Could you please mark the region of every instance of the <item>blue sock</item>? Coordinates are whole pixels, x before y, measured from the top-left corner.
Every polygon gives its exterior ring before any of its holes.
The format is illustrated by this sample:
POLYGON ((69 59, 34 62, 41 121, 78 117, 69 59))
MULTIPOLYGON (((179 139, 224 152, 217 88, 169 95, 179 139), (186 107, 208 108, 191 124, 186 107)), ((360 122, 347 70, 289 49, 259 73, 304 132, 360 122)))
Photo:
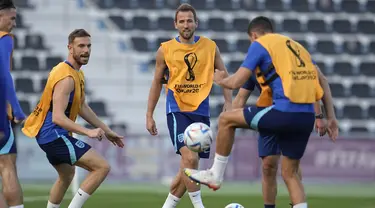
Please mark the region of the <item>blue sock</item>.
POLYGON ((264 208, 275 208, 277 206, 273 205, 266 205, 265 203, 264 208))

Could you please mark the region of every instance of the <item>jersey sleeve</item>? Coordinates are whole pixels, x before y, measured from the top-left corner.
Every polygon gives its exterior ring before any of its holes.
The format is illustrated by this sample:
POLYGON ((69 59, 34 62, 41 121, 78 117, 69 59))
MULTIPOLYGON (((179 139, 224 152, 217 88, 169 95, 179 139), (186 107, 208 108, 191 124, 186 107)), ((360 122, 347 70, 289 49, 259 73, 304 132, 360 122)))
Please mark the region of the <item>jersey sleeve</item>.
POLYGON ((254 76, 251 77, 251 78, 246 81, 246 82, 241 88, 251 91, 254 91, 256 83, 255 85, 255 83, 252 77, 254 76))
POLYGON ((11 56, 13 48, 13 41, 11 36, 5 36, 0 39, 0 51, 1 65, 0 67, 3 74, 5 78, 6 92, 6 100, 11 104, 14 115, 17 119, 22 119, 26 118, 19 103, 15 91, 13 79, 10 72, 11 62, 11 56))
POLYGON ((253 71, 259 66, 267 53, 266 49, 259 43, 257 42, 253 42, 250 46, 248 50, 247 55, 241 66, 250 70, 253 71))

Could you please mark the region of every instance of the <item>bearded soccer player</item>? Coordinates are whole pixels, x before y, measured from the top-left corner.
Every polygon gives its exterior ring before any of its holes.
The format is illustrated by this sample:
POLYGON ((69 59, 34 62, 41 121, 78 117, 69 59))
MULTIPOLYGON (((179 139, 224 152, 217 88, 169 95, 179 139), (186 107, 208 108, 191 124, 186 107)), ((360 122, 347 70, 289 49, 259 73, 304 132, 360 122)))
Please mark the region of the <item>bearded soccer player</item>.
POLYGON ((35 137, 40 147, 45 153, 50 163, 56 170, 58 174, 58 178, 51 189, 47 208, 58 208, 75 174, 75 166, 79 166, 89 171, 89 173, 69 205, 69 208, 80 208, 99 186, 103 182, 110 170, 110 167, 107 161, 86 143, 73 137, 72 133, 83 135, 93 139, 101 140, 105 137, 115 145, 122 148, 124 145, 122 141, 123 137, 114 132, 106 125, 101 121, 85 101, 85 93, 84 89, 85 83, 84 76, 81 66, 88 63, 91 51, 91 37, 89 33, 83 29, 77 29, 70 33, 68 40, 68 46, 69 54, 67 59, 54 67, 50 73, 44 90, 39 103, 34 110, 32 114, 28 117, 22 130, 25 135, 32 138, 35 137), (88 129, 75 123, 76 117, 79 115, 97 129, 88 129))
POLYGON ((320 85, 319 80, 324 78, 313 62, 309 53, 302 45, 288 37, 274 33, 271 21, 267 18, 262 16, 254 19, 249 23, 248 34, 251 42, 246 59, 234 75, 227 77, 220 72, 216 71, 214 77, 215 83, 226 88, 233 89, 240 88, 254 74, 262 88, 270 87, 272 94, 273 105, 265 108, 250 107, 222 113, 219 119, 219 128, 216 142, 216 152, 213 166, 210 170, 201 171, 190 169, 185 169, 185 174, 195 181, 206 185, 215 190, 220 188, 234 140, 235 128, 249 128, 257 131, 261 134, 275 134, 283 157, 281 161, 282 175, 289 192, 293 208, 307 208, 307 204, 303 185, 298 174, 300 160, 303 156, 311 133, 315 124, 314 104, 322 98, 327 115, 327 129, 330 138, 335 141, 338 135, 338 125, 333 108, 332 97, 327 82, 320 85))
MULTIPOLYGON (((209 102, 209 96, 213 83, 214 68, 220 70, 227 76, 228 74, 220 54, 219 50, 214 41, 202 36, 196 36, 195 31, 198 25, 196 13, 195 9, 189 4, 181 4, 175 14, 175 28, 179 31, 179 36, 161 44, 156 55, 156 69, 150 91, 148 101, 148 108, 146 116, 147 120, 147 129, 151 135, 157 135, 157 130, 153 116, 155 107, 159 99, 164 77, 164 70, 168 67, 169 73, 166 86, 167 88, 167 100, 166 104, 167 122, 173 146, 176 153, 181 155, 180 168, 170 187, 170 192, 162 208, 175 208, 187 189, 194 208, 204 208, 201 197, 200 187, 194 183, 182 173, 183 168, 197 168, 200 158, 209 158, 209 151, 203 152, 198 154, 191 151, 184 145, 183 134, 186 127, 195 122, 200 122, 210 125, 209 102)), ((225 102, 224 109, 230 109, 232 92, 231 90, 227 89, 223 91, 225 102)))
POLYGON ((11 74, 10 74, 13 49, 13 36, 11 33, 12 29, 16 26, 15 22, 16 18, 16 8, 12 0, 5 0, 0 2, 0 71, 3 76, 3 80, 1 82, 2 88, 6 88, 7 90, 3 89, 0 93, 2 96, 1 104, 9 107, 1 106, 0 121, 1 119, 1 131, 3 132, 3 136, 0 140, 0 171, 2 179, 2 185, 4 197, 7 204, 12 208, 23 208, 23 199, 22 190, 18 179, 16 167, 16 160, 17 148, 11 125, 11 119, 17 123, 24 120, 25 116, 17 99, 11 74), (8 116, 6 112, 10 112, 8 116))

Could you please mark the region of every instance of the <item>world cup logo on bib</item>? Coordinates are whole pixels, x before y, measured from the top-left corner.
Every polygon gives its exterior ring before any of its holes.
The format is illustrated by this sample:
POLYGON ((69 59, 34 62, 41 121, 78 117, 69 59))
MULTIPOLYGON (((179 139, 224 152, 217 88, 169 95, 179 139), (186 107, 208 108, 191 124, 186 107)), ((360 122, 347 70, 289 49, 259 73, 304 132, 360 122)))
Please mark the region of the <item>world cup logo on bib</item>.
POLYGON ((194 81, 195 79, 195 74, 193 70, 197 62, 197 55, 193 52, 191 53, 189 53, 184 56, 184 61, 187 66, 188 70, 188 71, 185 78, 188 81, 194 81))

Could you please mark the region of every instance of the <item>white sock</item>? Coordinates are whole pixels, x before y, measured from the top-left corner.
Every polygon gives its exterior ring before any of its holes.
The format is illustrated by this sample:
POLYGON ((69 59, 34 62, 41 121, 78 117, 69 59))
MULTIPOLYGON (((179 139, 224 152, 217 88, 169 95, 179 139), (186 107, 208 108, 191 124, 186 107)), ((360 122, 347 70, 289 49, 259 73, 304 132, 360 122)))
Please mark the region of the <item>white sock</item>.
POLYGON ((47 208, 59 208, 60 206, 60 204, 54 204, 49 201, 48 200, 47 208))
POLYGON ((180 200, 181 199, 175 196, 170 193, 169 193, 167 198, 162 208, 175 208, 179 202, 180 200))
POLYGON ((8 208, 24 208, 24 207, 23 203, 22 205, 11 206, 8 208))
POLYGON ((307 203, 299 203, 301 204, 294 205, 293 208, 308 208, 307 203))
POLYGON ((211 169, 210 170, 212 171, 215 178, 215 180, 222 181, 223 181, 224 176, 229 157, 227 156, 223 156, 216 153, 215 156, 213 165, 211 169))
POLYGON ((192 203, 194 207, 195 208, 204 208, 204 207, 201 196, 201 192, 200 190, 195 192, 190 192, 188 193, 192 203))
POLYGON ((70 208, 81 208, 86 201, 90 196, 90 195, 85 192, 81 189, 78 189, 78 190, 71 202, 69 206, 67 207, 70 208))

